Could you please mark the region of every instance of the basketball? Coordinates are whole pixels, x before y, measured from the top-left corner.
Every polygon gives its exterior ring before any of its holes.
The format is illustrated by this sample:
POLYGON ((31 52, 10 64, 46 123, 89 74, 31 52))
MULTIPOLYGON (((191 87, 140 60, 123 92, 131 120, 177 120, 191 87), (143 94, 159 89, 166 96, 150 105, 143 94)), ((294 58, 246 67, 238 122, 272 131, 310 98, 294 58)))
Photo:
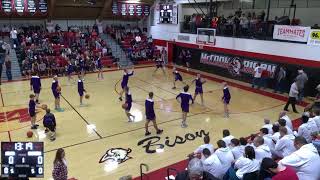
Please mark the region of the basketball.
POLYGON ((129 104, 125 103, 123 105, 122 103, 122 108, 125 109, 129 106, 127 105, 129 104))
POLYGON ((28 131, 27 133, 27 137, 30 138, 33 136, 33 132, 32 131, 28 131))
POLYGON ((87 93, 85 96, 86 99, 89 99, 90 97, 89 93, 88 95, 87 93))
POLYGON ((59 86, 55 89, 59 92, 61 92, 61 86, 59 86))
POLYGON ((45 110, 49 107, 45 104, 42 104, 41 107, 44 111, 45 110))

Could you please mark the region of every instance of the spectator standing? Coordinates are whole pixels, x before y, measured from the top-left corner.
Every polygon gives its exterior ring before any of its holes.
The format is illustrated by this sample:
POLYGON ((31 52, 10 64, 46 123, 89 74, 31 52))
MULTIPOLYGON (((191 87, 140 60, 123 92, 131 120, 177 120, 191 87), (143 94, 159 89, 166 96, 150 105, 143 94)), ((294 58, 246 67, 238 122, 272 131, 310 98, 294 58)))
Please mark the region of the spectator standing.
POLYGON ((168 63, 167 60, 167 52, 165 48, 163 47, 161 51, 161 57, 162 61, 166 64, 168 63))
POLYGON ((55 159, 54 162, 54 166, 52 174, 54 180, 67 180, 68 178, 67 161, 66 163, 65 156, 65 151, 61 148, 59 148, 56 153, 55 159))
POLYGON ((8 55, 6 55, 5 61, 6 73, 8 81, 11 81, 12 80, 11 65, 12 67, 11 62, 11 61, 8 55))
POLYGON ((261 85, 261 77, 263 69, 264 68, 262 68, 260 63, 258 63, 254 70, 254 75, 252 85, 252 87, 253 89, 256 84, 258 88, 259 89, 261 85))
POLYGON ((1 40, 0 41, 0 86, 1 84, 1 78, 3 67, 3 66, 7 52, 6 51, 6 47, 5 43, 1 40))
POLYGON ((266 89, 268 85, 268 81, 270 77, 270 74, 268 70, 264 69, 263 68, 261 75, 261 86, 266 89))
POLYGON ((18 46, 19 46, 18 36, 17 38, 18 33, 16 29, 15 28, 12 28, 11 32, 10 30, 10 36, 13 46, 13 48, 16 48, 18 46))
POLYGON ((241 34, 241 35, 246 36, 248 32, 248 28, 249 24, 248 18, 244 15, 246 14, 242 14, 242 16, 240 18, 241 34))
POLYGON ((292 108, 295 113, 298 113, 298 111, 297 111, 295 106, 298 98, 299 92, 296 80, 295 82, 292 83, 290 89, 289 94, 289 98, 284 108, 285 111, 289 111, 288 108, 288 107, 291 103, 292 108))
POLYGON ((298 75, 295 80, 296 82, 296 84, 298 88, 299 94, 297 100, 300 101, 303 99, 304 95, 304 90, 305 84, 306 84, 308 80, 308 76, 307 75, 303 70, 304 69, 300 69, 299 71, 298 69, 298 75))
POLYGON ((274 92, 277 93, 279 91, 281 95, 284 91, 284 85, 286 76, 286 72, 284 68, 284 67, 281 66, 279 69, 279 70, 275 77, 275 81, 274 92))

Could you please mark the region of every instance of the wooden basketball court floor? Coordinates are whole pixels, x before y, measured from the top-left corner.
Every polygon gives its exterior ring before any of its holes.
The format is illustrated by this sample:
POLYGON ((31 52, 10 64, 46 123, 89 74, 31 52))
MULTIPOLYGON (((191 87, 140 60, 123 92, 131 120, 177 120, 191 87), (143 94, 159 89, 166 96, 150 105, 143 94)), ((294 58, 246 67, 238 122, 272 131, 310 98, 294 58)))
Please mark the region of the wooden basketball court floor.
MULTIPOLYGON (((135 74, 131 77, 129 82, 134 102, 131 112, 136 116, 135 123, 128 123, 118 98, 120 87, 119 81, 122 77, 123 71, 108 71, 104 73, 105 79, 98 81, 95 74, 88 74, 85 78, 85 87, 91 96, 89 100, 84 100, 86 107, 79 107, 79 97, 77 91, 76 76, 73 83, 69 83, 65 77, 60 77, 59 82, 62 87, 61 107, 66 110, 62 112, 53 112, 57 120, 57 139, 52 143, 45 135, 41 120, 44 114, 44 110, 39 110, 37 117, 40 125, 39 129, 34 131, 34 135, 30 140, 25 136, 30 127, 27 111, 28 97, 30 93, 29 81, 22 81, 2 84, 1 89, 2 107, 0 107, 0 141, 43 141, 45 145, 45 179, 51 179, 51 175, 55 153, 58 148, 64 148, 66 152, 66 157, 68 164, 69 177, 74 177, 80 180, 91 180, 117 179, 122 176, 129 175, 135 177, 139 175, 139 163, 145 163, 150 167, 150 171, 155 170, 182 160, 203 142, 203 138, 197 137, 201 131, 210 134, 212 144, 216 147, 216 141, 221 138, 223 129, 230 129, 232 135, 237 137, 246 136, 259 130, 263 124, 263 119, 268 118, 275 121, 285 102, 283 101, 245 90, 234 86, 229 86, 232 97, 230 108, 231 114, 229 119, 223 117, 223 105, 221 101, 222 89, 222 84, 209 79, 204 86, 205 107, 200 105, 200 97, 197 98, 196 102, 191 108, 188 117, 188 123, 189 127, 184 129, 180 127, 181 118, 180 106, 175 99, 176 95, 181 91, 182 85, 178 81, 176 90, 172 90, 172 76, 171 69, 167 69, 167 79, 159 70, 155 76, 151 75, 155 67, 135 68, 135 74), (155 105, 158 124, 165 132, 157 138, 154 129, 150 127, 152 135, 150 136, 150 150, 158 149, 155 153, 147 153, 145 147, 149 141, 145 141, 139 146, 138 142, 146 139, 144 128, 145 119, 144 114, 144 103, 149 91, 153 91, 155 95, 155 105), (124 162, 120 164, 105 163, 99 163, 100 159, 112 148, 130 149, 128 154, 116 153, 124 162), (164 144, 164 148, 159 150, 159 144, 164 144)), ((53 79, 42 79, 42 89, 39 102, 47 104, 53 110, 54 102, 50 87, 53 79)), ((189 84, 195 76, 182 73, 183 77, 189 84)), ((298 118, 297 114, 288 113, 292 119, 298 118)), ((190 91, 193 95, 195 86, 191 86, 190 91)), ((302 106, 297 108, 302 112, 302 106)), ((230 80, 239 84, 243 83, 230 80)), ((108 158, 113 156, 104 156, 108 158)))

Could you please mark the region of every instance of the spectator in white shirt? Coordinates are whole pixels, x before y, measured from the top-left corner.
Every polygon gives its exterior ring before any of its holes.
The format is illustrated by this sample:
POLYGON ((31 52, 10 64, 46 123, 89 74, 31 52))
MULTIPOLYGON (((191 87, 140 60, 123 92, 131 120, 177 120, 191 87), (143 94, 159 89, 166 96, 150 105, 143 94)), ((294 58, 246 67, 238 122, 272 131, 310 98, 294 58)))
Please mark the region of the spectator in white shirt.
POLYGON ((235 160, 236 160, 243 156, 244 152, 241 147, 240 145, 240 141, 237 139, 235 138, 231 140, 231 146, 230 144, 231 150, 233 155, 235 160))
POLYGON ((135 37, 135 41, 138 43, 142 42, 141 41, 141 39, 140 35, 138 35, 135 37))
POLYGON ((198 147, 193 153, 194 154, 198 154, 202 153, 202 152, 205 148, 209 149, 211 153, 214 153, 214 147, 211 143, 210 145, 210 137, 208 136, 206 136, 203 138, 204 144, 198 147))
POLYGON ((273 133, 272 138, 275 144, 280 138, 280 134, 279 131, 280 126, 278 124, 274 124, 276 125, 273 125, 272 130, 273 128, 273 133))
POLYGON ((299 136, 295 138, 294 143, 295 148, 296 147, 297 151, 294 152, 290 155, 283 158, 280 162, 278 163, 283 165, 292 167, 296 169, 299 180, 319 180, 320 178, 320 173, 319 169, 320 165, 320 157, 316 149, 312 143, 308 144, 305 138, 299 136))
POLYGON ((272 135, 268 133, 268 129, 266 128, 261 128, 260 131, 260 136, 262 136, 264 140, 264 144, 268 146, 272 153, 273 149, 274 151, 275 143, 273 142, 272 135))
POLYGON ((280 127, 284 127, 287 128, 287 133, 289 134, 293 134, 293 133, 292 129, 289 128, 286 123, 286 120, 282 119, 279 119, 278 122, 280 126, 280 127))
POLYGON ((230 146, 231 139, 234 139, 235 137, 231 135, 230 136, 230 131, 228 129, 224 129, 223 132, 223 136, 222 140, 226 143, 227 146, 230 146))
POLYGON ((254 140, 255 152, 256 159, 260 162, 261 162, 263 158, 267 157, 271 158, 272 156, 270 148, 264 143, 264 141, 263 137, 259 136, 256 136, 254 140))
POLYGON ((314 121, 316 124, 318 128, 318 131, 320 131, 320 108, 318 107, 313 107, 313 109, 312 109, 314 117, 309 119, 309 121, 314 121))
POLYGON ((245 149, 245 151, 244 156, 240 157, 235 163, 235 168, 236 170, 237 168, 236 175, 239 179, 242 179, 245 174, 255 172, 259 170, 260 169, 259 165, 260 167, 259 161, 255 159, 255 151, 253 147, 249 146, 248 145, 245 149))
POLYGON ((259 62, 255 68, 253 74, 254 72, 252 86, 253 89, 256 84, 258 88, 258 90, 261 86, 261 77, 263 69, 264 68, 262 68, 260 63, 259 62))
POLYGON ((215 153, 218 157, 222 164, 226 165, 226 169, 224 170, 228 171, 227 170, 231 165, 234 160, 233 154, 232 153, 229 147, 227 147, 225 142, 222 140, 220 140, 217 142, 218 148, 215 152, 215 153))
POLYGON ((244 153, 244 150, 247 145, 248 147, 247 142, 247 140, 243 137, 242 137, 239 139, 240 143, 240 151, 244 153))
POLYGON ((291 134, 288 134, 287 132, 287 128, 283 127, 280 127, 279 131, 280 133, 280 138, 277 142, 275 146, 275 153, 274 155, 280 158, 282 158, 289 155, 295 151, 294 142, 295 137, 291 134))
POLYGON ((15 28, 12 28, 11 32, 10 30, 10 37, 12 41, 14 49, 15 48, 19 45, 19 44, 17 36, 18 33, 16 29, 15 28))
POLYGON ((299 69, 298 71, 298 75, 295 80, 296 82, 296 84, 298 88, 299 94, 297 100, 300 101, 303 99, 304 93, 304 88, 307 83, 308 79, 308 77, 306 73, 305 73, 303 69, 299 69))
POLYGON ((269 133, 269 134, 273 134, 273 130, 272 129, 273 125, 272 125, 270 120, 268 119, 264 119, 264 126, 263 124, 262 128, 267 128, 269 133))
POLYGON ((214 176, 214 177, 218 179, 222 179, 226 172, 225 168, 223 168, 223 163, 222 165, 218 157, 215 153, 211 153, 209 149, 205 148, 202 153, 203 155, 202 163, 205 171, 209 173, 214 176))
POLYGON ((279 119, 283 119, 286 120, 286 124, 292 131, 293 129, 293 127, 292 122, 290 118, 287 114, 286 111, 282 111, 281 113, 280 111, 279 118, 279 119))
POLYGON ((293 82, 290 88, 289 94, 289 98, 284 108, 285 111, 289 111, 288 108, 288 107, 291 103, 292 108, 295 113, 299 113, 298 112, 296 109, 296 105, 295 107, 298 97, 299 93, 298 88, 296 82, 293 82))
POLYGON ((308 121, 309 123, 309 115, 311 115, 307 112, 305 112, 302 116, 301 118, 302 122, 302 123, 299 127, 298 129, 297 136, 301 136, 305 138, 309 144, 312 140, 311 133, 316 132, 317 132, 317 127, 315 123, 311 123, 311 120, 309 124, 308 121))

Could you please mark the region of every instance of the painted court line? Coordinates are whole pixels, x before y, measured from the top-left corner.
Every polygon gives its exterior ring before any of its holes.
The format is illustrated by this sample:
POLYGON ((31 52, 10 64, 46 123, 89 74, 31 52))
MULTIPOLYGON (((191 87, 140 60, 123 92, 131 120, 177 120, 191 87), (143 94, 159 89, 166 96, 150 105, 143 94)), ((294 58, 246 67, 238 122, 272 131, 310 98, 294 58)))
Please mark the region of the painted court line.
MULTIPOLYGON (((145 128, 146 127, 143 126, 133 129, 121 132, 120 132, 106 136, 104 136, 101 138, 99 138, 82 142, 69 145, 62 147, 58 147, 61 148, 67 148, 88 143, 101 140, 104 139, 128 133, 140 130, 145 128)), ((177 118, 161 122, 157 123, 160 124, 164 124, 176 121, 181 120, 180 116, 179 118, 177 118)), ((190 117, 191 117, 203 114, 204 113, 209 112, 211 111, 206 111, 191 115, 187 116, 190 117)), ((46 153, 54 151, 55 151, 59 148, 55 148, 57 149, 54 149, 46 151, 44 152, 46 153)), ((149 127, 153 126, 154 125, 149 125, 149 127)), ((142 136, 144 135, 142 132, 142 136)))
MULTIPOLYGON (((62 95, 61 96, 67 103, 80 117, 87 125, 90 125, 90 123, 81 115, 69 101, 62 95)), ((100 139, 102 138, 102 137, 94 128, 93 130, 100 139)))

